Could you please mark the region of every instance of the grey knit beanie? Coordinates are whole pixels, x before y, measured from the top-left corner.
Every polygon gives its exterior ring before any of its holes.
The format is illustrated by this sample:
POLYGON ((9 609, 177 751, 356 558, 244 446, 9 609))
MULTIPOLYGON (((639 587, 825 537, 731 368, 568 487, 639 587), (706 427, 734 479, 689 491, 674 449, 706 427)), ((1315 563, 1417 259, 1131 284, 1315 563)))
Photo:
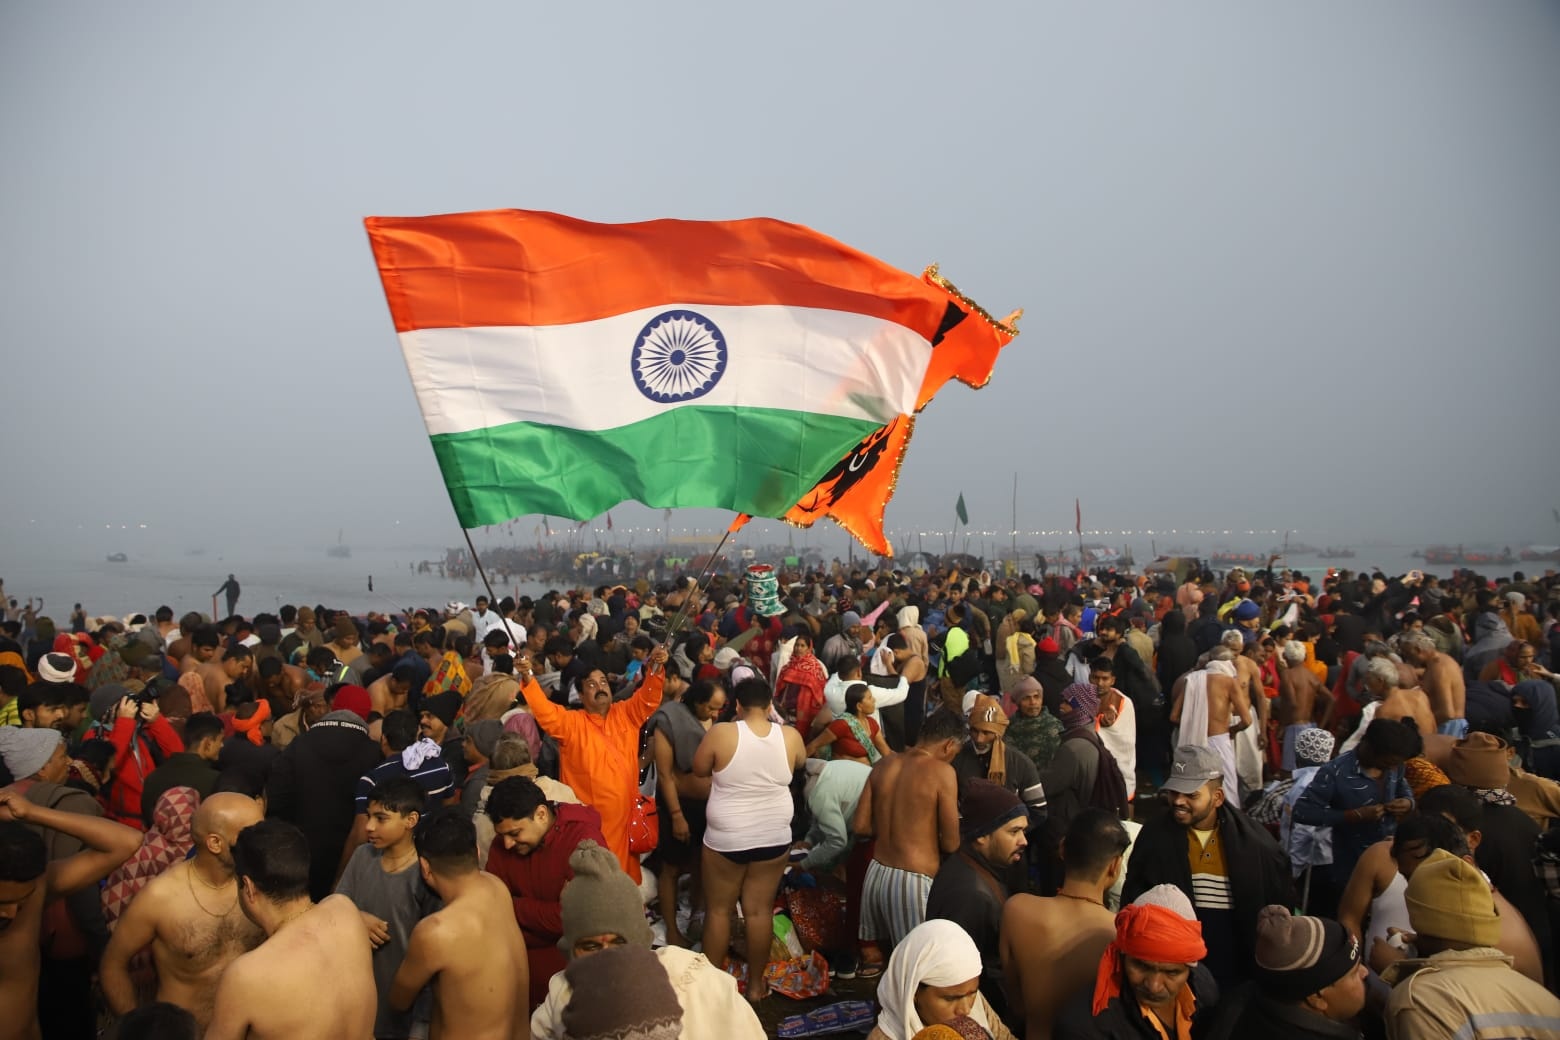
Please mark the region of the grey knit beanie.
POLYGON ((570 857, 568 862, 573 876, 564 886, 559 900, 563 933, 558 946, 567 956, 571 956, 574 945, 582 937, 611 933, 621 935, 630 944, 649 949, 653 940, 638 887, 622 869, 616 857, 593 841, 582 841, 570 857))

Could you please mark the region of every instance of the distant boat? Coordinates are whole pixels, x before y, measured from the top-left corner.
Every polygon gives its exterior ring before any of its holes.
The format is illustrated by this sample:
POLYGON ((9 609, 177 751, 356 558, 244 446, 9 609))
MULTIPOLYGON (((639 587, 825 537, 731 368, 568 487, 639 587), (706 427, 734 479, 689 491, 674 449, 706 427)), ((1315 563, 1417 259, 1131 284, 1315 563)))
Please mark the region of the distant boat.
POLYGON ((345 544, 343 540, 344 530, 338 530, 338 542, 326 548, 327 556, 334 558, 350 558, 351 554, 350 547, 345 544))
POLYGON ((1213 553, 1210 558, 1210 562, 1216 566, 1261 566, 1265 564, 1267 558, 1253 553, 1244 553, 1222 550, 1213 553))
POLYGON ((1337 559, 1350 559, 1355 558, 1356 554, 1353 550, 1346 547, 1328 547, 1323 551, 1316 554, 1318 558, 1326 560, 1337 559))
POLYGON ((1499 552, 1491 550, 1466 550, 1461 544, 1454 548, 1447 546, 1433 546, 1424 550, 1423 559, 1429 564, 1472 565, 1507 564, 1516 560, 1508 547, 1499 552))
POLYGON ((128 561, 128 555, 122 552, 110 554, 106 557, 107 562, 123 563, 128 561))

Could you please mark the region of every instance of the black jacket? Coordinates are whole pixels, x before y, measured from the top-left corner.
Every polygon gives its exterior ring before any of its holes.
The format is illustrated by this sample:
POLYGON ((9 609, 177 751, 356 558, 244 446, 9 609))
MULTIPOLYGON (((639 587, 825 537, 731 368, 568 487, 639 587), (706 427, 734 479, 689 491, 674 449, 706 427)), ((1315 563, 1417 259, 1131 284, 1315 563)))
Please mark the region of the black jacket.
POLYGON ((1204 1040, 1244 1040, 1249 1037, 1264 1040, 1361 1040, 1362 1032, 1351 1024, 1336 1022, 1311 1012, 1276 1002, 1261 994, 1254 984, 1248 983, 1222 999, 1204 1040))
POLYGON ((230 772, 243 775, 245 785, 262 792, 266 789, 272 768, 282 749, 269 743, 254 744, 243 734, 228 739, 224 744, 217 761, 218 771, 225 774, 230 772))
POLYGON ((146 827, 150 828, 156 804, 161 795, 172 788, 182 786, 194 788, 203 800, 211 793, 219 776, 217 769, 209 762, 191 751, 181 751, 168 756, 166 760, 148 775, 144 783, 141 798, 141 814, 146 827))
POLYGON ((929 891, 925 914, 926 919, 946 919, 958 924, 974 941, 981 954, 984 967, 979 988, 999 1017, 1008 1018, 1006 1000, 1003 992, 999 942, 1001 918, 1008 892, 1004 883, 977 854, 966 846, 945 858, 929 891))
POLYGON ((1552 957, 1553 937, 1545 890, 1533 867, 1533 853, 1540 834, 1539 825, 1517 807, 1488 804, 1483 809, 1482 839, 1474 854, 1477 866, 1488 875, 1493 885, 1522 915, 1532 930, 1546 962, 1552 957))
MULTIPOLYGON (((1293 905, 1294 890, 1288 857, 1270 834, 1239 811, 1225 805, 1218 810, 1218 832, 1229 874, 1236 949, 1242 963, 1253 964, 1257 917, 1268 904, 1293 905)), ((1149 889, 1159 884, 1172 884, 1193 899, 1187 831, 1167 813, 1146 823, 1136 839, 1123 889, 1122 903, 1130 903, 1149 889)))
POLYGON ((268 816, 295 823, 307 837, 310 850, 310 893, 317 902, 332 892, 343 847, 353 825, 356 782, 382 760, 381 748, 368 736, 366 725, 352 712, 338 711, 329 713, 287 745, 273 765, 268 786, 268 816))

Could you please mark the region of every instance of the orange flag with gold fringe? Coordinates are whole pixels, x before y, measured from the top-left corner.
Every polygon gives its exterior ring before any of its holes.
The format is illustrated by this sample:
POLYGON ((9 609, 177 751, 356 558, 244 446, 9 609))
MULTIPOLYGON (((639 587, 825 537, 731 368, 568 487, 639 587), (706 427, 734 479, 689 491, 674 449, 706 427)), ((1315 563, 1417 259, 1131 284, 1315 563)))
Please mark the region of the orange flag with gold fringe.
MULTIPOLYGON (((781 519, 798 527, 809 527, 826 516, 834 520, 869 551, 892 557, 892 547, 884 531, 884 510, 893 493, 915 421, 913 414, 903 414, 864 437, 852 452, 840 460, 781 519)), ((948 294, 948 304, 942 324, 932 340, 933 351, 917 397, 916 412, 922 410, 948 381, 954 378, 978 390, 989 382, 999 351, 1018 334, 1017 323, 1023 312, 1019 309, 999 321, 959 291, 932 266, 923 273, 922 280, 948 294)), ((744 513, 732 526, 733 531, 752 518, 744 513)))

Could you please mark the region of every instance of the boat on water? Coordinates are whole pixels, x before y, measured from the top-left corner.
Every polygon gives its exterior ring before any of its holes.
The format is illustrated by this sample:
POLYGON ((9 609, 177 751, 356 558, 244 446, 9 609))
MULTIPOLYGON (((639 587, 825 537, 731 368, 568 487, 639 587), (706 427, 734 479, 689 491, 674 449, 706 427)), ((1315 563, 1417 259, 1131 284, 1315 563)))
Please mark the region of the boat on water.
POLYGON ((1471 566, 1497 564, 1508 564, 1516 561, 1517 558, 1508 547, 1498 552, 1493 550, 1467 550, 1460 545, 1455 547, 1443 546, 1434 546, 1424 549, 1423 558, 1426 563, 1442 565, 1466 565, 1471 566))
POLYGON ((351 551, 349 546, 345 544, 343 538, 344 530, 338 530, 338 540, 336 544, 327 547, 326 552, 328 557, 345 559, 351 557, 351 551))
POLYGON ((1560 546, 1546 546, 1530 545, 1523 548, 1519 554, 1521 559, 1525 561, 1555 562, 1560 561, 1560 546))
POLYGON ((1355 551, 1347 547, 1328 547, 1315 555, 1320 559, 1326 560, 1341 559, 1353 559, 1356 555, 1355 551))
POLYGON ((1210 563, 1217 566, 1265 567, 1270 557, 1252 553, 1244 553, 1229 551, 1217 551, 1210 556, 1210 563))
POLYGON ((122 552, 106 555, 107 562, 112 562, 119 563, 128 562, 128 555, 122 552))

